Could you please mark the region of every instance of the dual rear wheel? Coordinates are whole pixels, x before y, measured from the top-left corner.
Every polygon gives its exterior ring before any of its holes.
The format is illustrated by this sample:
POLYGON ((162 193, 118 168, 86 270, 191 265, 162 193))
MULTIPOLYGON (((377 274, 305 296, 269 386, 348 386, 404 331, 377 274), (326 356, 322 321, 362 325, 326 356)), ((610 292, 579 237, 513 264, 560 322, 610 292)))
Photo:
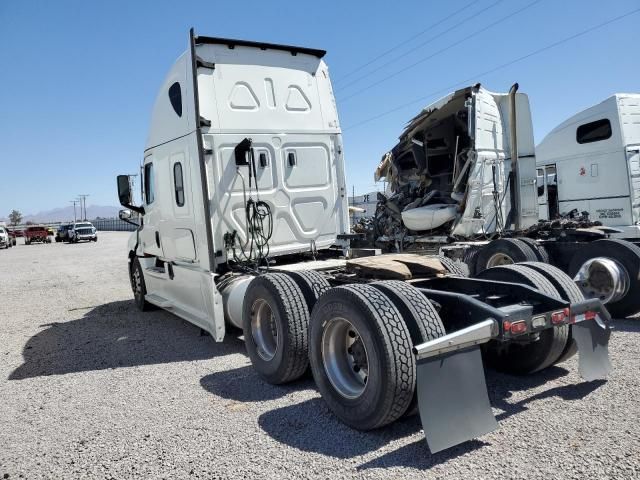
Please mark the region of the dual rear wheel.
POLYGON ((256 370, 269 383, 286 383, 302 376, 309 365, 319 391, 333 412, 346 424, 361 430, 369 430, 389 424, 404 415, 416 411, 416 364, 412 346, 444 334, 444 328, 434 307, 417 289, 403 282, 389 281, 370 284, 353 284, 331 288, 324 278, 316 272, 270 273, 256 277, 247 288, 244 305, 243 327, 247 351, 256 370))
MULTIPOLYGON (((269 273, 255 277, 247 289, 244 303, 243 326, 246 348, 253 365, 262 378, 273 384, 287 383, 300 377, 310 368, 319 391, 334 414, 350 427, 363 430, 378 428, 417 411, 416 390, 416 361, 412 350, 413 346, 445 335, 445 329, 436 309, 418 289, 405 282, 391 281, 344 285, 332 288, 322 276, 314 271, 293 273, 269 273)), ((536 372, 566 359, 576 353, 569 326, 546 330, 531 342, 502 346, 491 343, 484 350, 485 361, 495 369, 520 374, 536 372)), ((531 262, 526 264, 502 266, 486 270, 479 277, 528 285, 547 294, 573 302, 582 299, 581 293, 564 273, 543 264, 531 262)))
MULTIPOLYGON (((541 332, 529 342, 511 342, 504 344, 497 341, 490 341, 483 347, 484 359, 490 367, 500 371, 516 374, 527 374, 536 372, 569 359, 577 352, 576 344, 572 337, 571 326, 565 325, 559 327, 548 329, 541 332)), ((497 266, 478 273, 477 278, 517 283, 523 284, 534 288, 550 296, 571 302, 582 301, 584 297, 580 290, 570 278, 560 270, 550 265, 538 262, 526 262, 520 264, 497 266)))

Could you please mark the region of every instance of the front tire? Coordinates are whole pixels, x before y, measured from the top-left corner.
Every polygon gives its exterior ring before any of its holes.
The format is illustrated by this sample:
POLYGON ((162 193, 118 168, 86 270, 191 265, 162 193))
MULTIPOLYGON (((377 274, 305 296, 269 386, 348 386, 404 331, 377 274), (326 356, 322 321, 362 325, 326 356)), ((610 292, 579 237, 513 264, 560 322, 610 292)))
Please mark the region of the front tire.
POLYGON ((134 301, 139 311, 147 311, 151 309, 151 304, 144 299, 147 292, 142 268, 138 259, 134 257, 130 273, 130 279, 134 297, 134 301))

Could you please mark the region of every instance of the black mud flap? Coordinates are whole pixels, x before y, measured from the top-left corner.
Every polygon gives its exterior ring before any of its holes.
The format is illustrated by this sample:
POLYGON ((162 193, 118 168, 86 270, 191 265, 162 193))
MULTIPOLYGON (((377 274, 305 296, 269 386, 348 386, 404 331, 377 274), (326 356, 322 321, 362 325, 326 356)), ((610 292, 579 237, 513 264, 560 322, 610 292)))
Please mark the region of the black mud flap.
POLYGON ((579 372, 582 378, 587 381, 591 381, 601 379, 605 379, 611 370, 611 364, 609 358, 608 345, 610 337, 611 331, 607 323, 601 322, 597 316, 595 320, 584 321, 574 324, 572 328, 572 334, 577 344, 579 356, 579 372))
POLYGON ((423 428, 431 453, 435 453, 493 431, 497 426, 489 401, 480 349, 477 345, 470 348, 440 356, 427 358, 418 362, 417 371, 417 383, 419 410, 423 428))

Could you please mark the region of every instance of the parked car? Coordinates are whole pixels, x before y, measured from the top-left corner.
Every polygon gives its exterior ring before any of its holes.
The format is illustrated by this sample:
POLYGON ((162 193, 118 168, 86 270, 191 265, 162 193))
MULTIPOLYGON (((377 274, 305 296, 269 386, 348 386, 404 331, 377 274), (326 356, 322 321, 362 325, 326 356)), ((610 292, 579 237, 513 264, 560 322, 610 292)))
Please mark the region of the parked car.
POLYGON ((63 224, 58 227, 58 228, 55 235, 55 240, 56 242, 60 242, 69 241, 69 231, 72 226, 71 224, 63 224))
POLYGON ((13 240, 10 235, 6 227, 2 226, 0 226, 0 248, 4 248, 7 249, 13 246, 13 240))
POLYGON ((76 223, 69 225, 68 236, 70 242, 76 243, 80 241, 92 241, 96 242, 98 240, 96 228, 89 222, 76 222, 76 223))
POLYGON ((51 243, 51 239, 49 236, 47 228, 43 226, 30 226, 25 229, 24 234, 25 240, 25 244, 28 245, 34 242, 51 243))

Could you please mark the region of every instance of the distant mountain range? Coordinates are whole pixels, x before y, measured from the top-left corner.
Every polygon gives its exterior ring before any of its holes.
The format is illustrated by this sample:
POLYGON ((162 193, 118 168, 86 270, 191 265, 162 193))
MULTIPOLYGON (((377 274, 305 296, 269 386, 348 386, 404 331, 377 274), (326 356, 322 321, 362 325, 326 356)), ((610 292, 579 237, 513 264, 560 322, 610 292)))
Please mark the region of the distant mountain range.
MULTIPOLYGON (((31 222, 38 223, 72 221, 74 218, 74 209, 72 205, 67 207, 57 208, 28 215, 23 215, 22 223, 31 222)), ((116 218, 121 207, 91 205, 87 207, 87 218, 91 220, 98 217, 105 218, 116 218)), ((80 218, 80 209, 76 206, 77 217, 80 218)), ((0 218, 0 221, 5 221, 8 223, 8 218, 0 218)))

